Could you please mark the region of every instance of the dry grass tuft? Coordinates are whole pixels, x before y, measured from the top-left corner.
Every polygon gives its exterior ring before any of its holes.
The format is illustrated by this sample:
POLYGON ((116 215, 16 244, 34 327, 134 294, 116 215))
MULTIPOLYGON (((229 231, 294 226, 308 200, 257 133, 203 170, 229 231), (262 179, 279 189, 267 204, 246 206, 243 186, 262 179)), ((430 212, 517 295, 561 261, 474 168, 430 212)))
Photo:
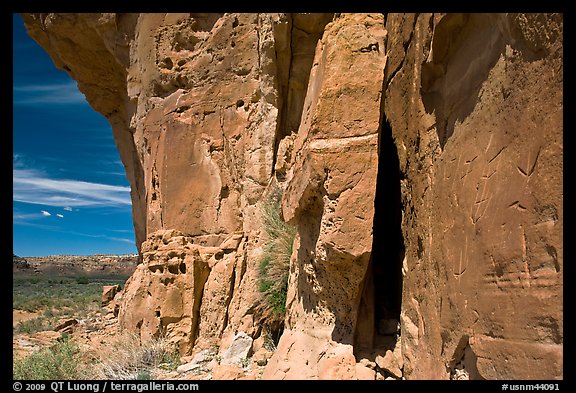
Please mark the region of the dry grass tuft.
POLYGON ((116 338, 110 347, 97 355, 101 360, 94 365, 94 379, 100 379, 123 380, 146 379, 151 379, 153 370, 159 368, 175 368, 179 363, 179 357, 173 345, 165 338, 152 339, 146 342, 141 343, 139 338, 136 334, 125 332, 116 338))
POLYGON ((264 244, 262 256, 259 263, 259 274, 258 289, 264 296, 265 301, 260 307, 260 311, 265 320, 265 324, 272 330, 277 330, 282 326, 286 310, 286 297, 288 282, 289 269, 296 229, 284 221, 281 216, 280 209, 281 190, 277 189, 262 207, 263 228, 264 234, 263 238, 264 244))

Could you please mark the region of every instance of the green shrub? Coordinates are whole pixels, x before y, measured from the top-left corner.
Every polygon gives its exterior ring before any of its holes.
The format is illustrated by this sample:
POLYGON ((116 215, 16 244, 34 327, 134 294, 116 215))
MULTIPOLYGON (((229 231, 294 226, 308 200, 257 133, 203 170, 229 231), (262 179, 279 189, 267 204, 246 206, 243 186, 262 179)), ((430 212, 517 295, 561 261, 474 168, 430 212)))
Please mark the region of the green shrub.
POLYGON ((140 370, 135 378, 135 380, 150 380, 152 379, 151 372, 148 370, 140 370))
POLYGON ((51 321, 46 316, 40 316, 35 318, 19 322, 14 328, 14 333, 26 333, 30 334, 35 333, 41 331, 49 330, 52 328, 51 321))
POLYGON ((90 283, 90 279, 87 277, 81 276, 76 278, 76 281, 78 284, 85 285, 90 283))
POLYGON ((263 314, 267 314, 268 325, 283 323, 285 313, 286 295, 287 291, 290 259, 292 253, 293 243, 296 233, 296 229, 281 218, 280 207, 281 192, 279 188, 262 206, 263 230, 264 234, 263 238, 264 242, 263 253, 259 263, 259 274, 258 289, 264 296, 266 302, 263 314))
POLYGON ((265 293, 269 291, 273 284, 274 283, 264 278, 261 278, 258 283, 260 292, 265 293))
POLYGON ((13 378, 23 380, 60 380, 79 379, 78 360, 79 348, 68 336, 64 336, 62 341, 57 342, 52 348, 45 348, 33 353, 26 357, 22 358, 15 358, 13 364, 13 378))

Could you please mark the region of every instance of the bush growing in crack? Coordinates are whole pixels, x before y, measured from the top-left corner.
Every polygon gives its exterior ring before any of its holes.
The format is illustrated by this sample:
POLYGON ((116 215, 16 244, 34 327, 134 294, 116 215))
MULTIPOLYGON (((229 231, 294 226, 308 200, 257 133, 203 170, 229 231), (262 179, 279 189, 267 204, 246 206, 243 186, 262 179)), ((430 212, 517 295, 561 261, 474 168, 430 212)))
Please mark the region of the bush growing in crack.
POLYGON ((293 243, 296 233, 296 228, 288 224, 282 219, 280 211, 281 190, 277 187, 267 201, 263 203, 261 212, 263 220, 264 243, 262 256, 259 262, 259 274, 258 289, 264 296, 265 301, 261 310, 267 326, 274 327, 283 326, 284 317, 286 309, 286 297, 287 291, 290 259, 293 247, 293 243))

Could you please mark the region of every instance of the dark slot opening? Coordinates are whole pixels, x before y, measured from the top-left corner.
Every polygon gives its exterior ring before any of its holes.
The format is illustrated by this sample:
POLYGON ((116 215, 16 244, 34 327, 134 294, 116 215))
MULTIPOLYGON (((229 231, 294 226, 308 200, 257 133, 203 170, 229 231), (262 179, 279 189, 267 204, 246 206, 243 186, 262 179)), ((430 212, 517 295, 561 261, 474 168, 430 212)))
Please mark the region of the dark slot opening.
POLYGON ((361 295, 355 337, 355 352, 357 356, 363 356, 369 353, 383 353, 388 349, 393 349, 400 333, 399 326, 402 298, 402 287, 403 283, 402 266, 405 250, 402 228, 401 176, 399 160, 390 125, 384 116, 379 136, 379 162, 376 186, 373 228, 373 240, 370 263, 366 273, 363 291, 361 295))
POLYGON ((399 321, 401 309, 402 295, 402 263, 404 258, 405 248, 402 230, 402 210, 400 181, 401 177, 399 160, 396 146, 392 136, 392 132, 389 122, 383 118, 379 144, 379 164, 376 188, 372 254, 372 268, 374 288, 374 314, 375 332, 380 335, 390 334, 393 321, 399 321))

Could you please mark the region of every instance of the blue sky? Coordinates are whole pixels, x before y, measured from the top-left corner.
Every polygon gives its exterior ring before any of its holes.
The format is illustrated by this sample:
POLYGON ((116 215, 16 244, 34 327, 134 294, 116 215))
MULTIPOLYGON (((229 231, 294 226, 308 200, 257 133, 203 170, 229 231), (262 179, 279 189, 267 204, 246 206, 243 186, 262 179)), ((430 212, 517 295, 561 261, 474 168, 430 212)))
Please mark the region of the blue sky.
POLYGON ((131 211, 130 188, 112 134, 111 128, 106 119, 91 108, 77 88, 76 83, 63 71, 56 69, 48 55, 27 34, 20 15, 15 14, 13 20, 13 252, 19 256, 114 254, 136 253, 131 211))

